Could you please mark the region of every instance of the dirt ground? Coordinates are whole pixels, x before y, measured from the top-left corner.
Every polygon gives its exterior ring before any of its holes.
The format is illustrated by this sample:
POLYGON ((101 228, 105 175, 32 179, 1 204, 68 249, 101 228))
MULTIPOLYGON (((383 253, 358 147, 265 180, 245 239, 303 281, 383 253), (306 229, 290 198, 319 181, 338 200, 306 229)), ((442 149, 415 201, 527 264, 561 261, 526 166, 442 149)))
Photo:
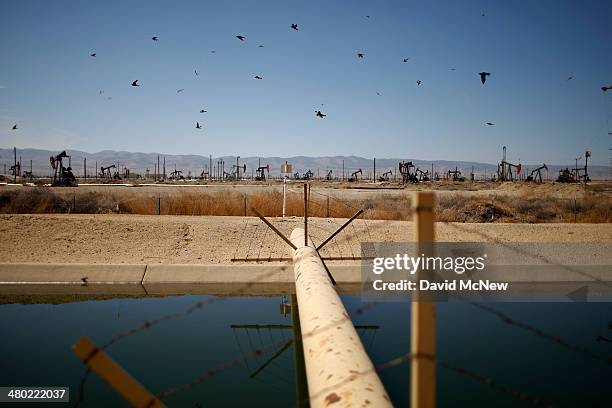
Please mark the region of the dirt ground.
MULTIPOLYGON (((141 264, 166 263, 181 264, 214 263, 232 263, 232 259, 265 260, 289 256, 289 247, 257 218, 244 217, 145 216, 121 214, 62 214, 58 215, 0 215, 0 232, 3 240, 0 249, 0 262, 7 263, 33 262, 38 263, 122 263, 141 264)), ((612 242, 612 224, 487 224, 437 223, 435 236, 439 242, 469 241, 490 242, 612 242)), ((412 222, 394 221, 370 221, 358 220, 326 246, 324 256, 350 258, 359 257, 361 241, 414 241, 414 229, 412 222)), ((331 234, 345 220, 310 218, 309 233, 317 244, 331 234)), ((275 218, 272 223, 288 236, 294 227, 302 225, 302 218, 275 218)))

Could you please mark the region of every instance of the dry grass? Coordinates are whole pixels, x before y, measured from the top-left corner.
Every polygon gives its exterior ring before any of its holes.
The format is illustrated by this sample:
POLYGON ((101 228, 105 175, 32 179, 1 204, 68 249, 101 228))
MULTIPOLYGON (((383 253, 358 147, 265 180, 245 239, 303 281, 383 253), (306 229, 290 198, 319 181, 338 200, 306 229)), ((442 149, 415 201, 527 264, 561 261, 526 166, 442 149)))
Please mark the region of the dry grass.
MULTIPOLYGON (((234 216, 255 215, 249 208, 254 207, 264 215, 276 217, 282 215, 281 191, 264 191, 245 195, 236 191, 208 192, 185 191, 161 197, 138 194, 118 194, 106 192, 85 193, 81 192, 70 196, 61 195, 48 188, 30 188, 19 190, 0 191, 0 213, 108 213, 113 212, 152 215, 160 213, 164 215, 199 215, 234 216)), ((576 200, 554 197, 543 197, 526 194, 520 195, 474 196, 458 193, 440 195, 437 202, 436 217, 438 221, 453 222, 523 222, 528 223, 561 222, 612 223, 612 197, 606 194, 590 193, 576 200)), ((379 197, 342 201, 316 192, 311 195, 309 210, 310 217, 350 218, 359 208, 366 210, 363 218, 386 220, 412 220, 410 194, 390 195, 382 193, 379 197)), ((286 212, 287 216, 303 216, 303 199, 300 193, 291 193, 287 195, 286 212)))

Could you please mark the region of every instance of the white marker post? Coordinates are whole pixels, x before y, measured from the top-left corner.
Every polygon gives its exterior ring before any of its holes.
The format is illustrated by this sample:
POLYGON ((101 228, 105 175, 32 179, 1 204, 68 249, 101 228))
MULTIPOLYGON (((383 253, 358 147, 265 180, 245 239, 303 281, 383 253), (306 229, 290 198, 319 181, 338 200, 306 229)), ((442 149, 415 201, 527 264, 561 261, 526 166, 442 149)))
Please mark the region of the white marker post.
POLYGON ((285 176, 283 176, 283 184, 282 203, 282 217, 285 218, 286 208, 286 181, 287 177, 285 176))

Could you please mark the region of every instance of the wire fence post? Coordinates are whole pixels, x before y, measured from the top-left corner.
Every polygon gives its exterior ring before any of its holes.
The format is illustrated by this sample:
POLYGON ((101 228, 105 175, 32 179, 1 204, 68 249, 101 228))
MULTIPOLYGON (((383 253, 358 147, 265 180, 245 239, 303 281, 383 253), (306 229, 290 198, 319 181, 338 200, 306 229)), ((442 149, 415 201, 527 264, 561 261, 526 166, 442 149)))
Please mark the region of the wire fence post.
POLYGON ((247 198, 245 194, 244 199, 244 215, 246 218, 247 214, 247 198))
MULTIPOLYGON (((436 339, 435 332, 436 327, 435 302, 415 300, 411 305, 411 352, 414 357, 411 361, 411 380, 410 395, 412 408, 435 408, 436 383, 435 358, 435 343, 436 339)), ((426 251, 431 252, 431 245, 434 241, 434 192, 417 192, 415 201, 416 219, 415 224, 416 238, 419 248, 419 253, 426 251)))
POLYGON ((287 177, 285 175, 283 178, 283 184, 282 203, 282 217, 285 218, 286 212, 286 181, 287 177))
POLYGON ((161 197, 158 197, 158 215, 161 215, 161 197))
POLYGON ((304 183, 304 245, 308 247, 308 183, 304 183))

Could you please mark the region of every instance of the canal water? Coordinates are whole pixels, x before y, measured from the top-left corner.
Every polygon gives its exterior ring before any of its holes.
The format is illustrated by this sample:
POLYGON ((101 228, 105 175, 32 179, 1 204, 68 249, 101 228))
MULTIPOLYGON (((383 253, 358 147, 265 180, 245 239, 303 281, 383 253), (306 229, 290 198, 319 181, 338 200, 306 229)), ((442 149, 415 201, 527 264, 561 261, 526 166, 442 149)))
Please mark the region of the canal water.
MULTIPOLYGON (((279 309, 281 297, 227 297, 189 315, 168 321, 122 340, 108 349, 108 353, 138 380, 154 393, 190 382, 212 368, 227 367, 185 391, 164 400, 168 406, 189 407, 232 406, 297 406, 291 324, 291 315, 282 316, 279 309)), ((478 376, 472 376, 442 367, 438 368, 437 396, 440 407, 466 406, 489 407, 529 406, 533 398, 551 402, 554 406, 612 406, 612 366, 575 349, 570 349, 503 321, 497 316, 464 303, 439 303, 437 307, 438 359, 478 376)), ((210 300, 210 296, 176 296, 171 297, 90 301, 54 305, 42 304, 9 304, 0 306, 0 386, 70 386, 71 404, 76 400, 84 367, 69 348, 80 336, 88 336, 98 344, 145 321, 183 310, 196 302, 210 300)), ((601 356, 612 356, 612 343, 595 340, 600 336, 612 339, 612 303, 518 303, 496 304, 488 304, 513 318, 601 356)), ((404 303, 386 303, 367 308, 353 319, 375 366, 409 351, 410 304, 404 303)), ((82 407, 120 407, 128 405, 96 375, 92 373, 85 383, 82 407)), ((395 406, 408 406, 409 365, 405 363, 381 370, 380 375, 395 406)), ((347 310, 354 310, 360 307, 360 296, 343 296, 347 310)))

